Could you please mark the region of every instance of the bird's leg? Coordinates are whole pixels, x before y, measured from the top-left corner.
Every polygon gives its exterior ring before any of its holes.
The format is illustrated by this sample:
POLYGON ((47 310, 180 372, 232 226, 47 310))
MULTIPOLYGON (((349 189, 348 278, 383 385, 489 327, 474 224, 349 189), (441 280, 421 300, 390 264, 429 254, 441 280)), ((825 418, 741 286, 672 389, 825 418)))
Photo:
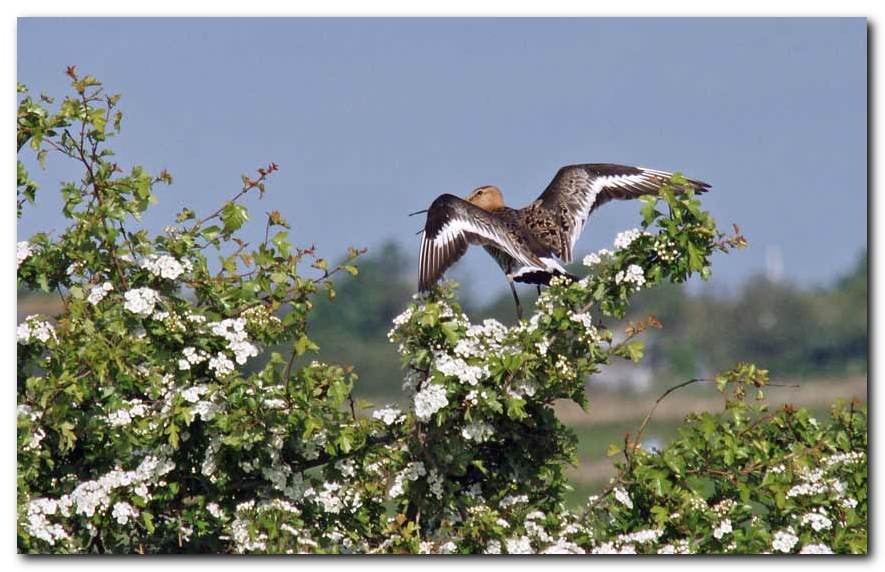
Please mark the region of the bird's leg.
POLYGON ((518 297, 514 281, 508 277, 508 279, 516 306, 517 315, 517 319, 520 320, 522 319, 522 310, 519 298, 518 297))
POLYGON ((539 297, 541 293, 541 289, 540 284, 536 284, 537 294, 539 297))

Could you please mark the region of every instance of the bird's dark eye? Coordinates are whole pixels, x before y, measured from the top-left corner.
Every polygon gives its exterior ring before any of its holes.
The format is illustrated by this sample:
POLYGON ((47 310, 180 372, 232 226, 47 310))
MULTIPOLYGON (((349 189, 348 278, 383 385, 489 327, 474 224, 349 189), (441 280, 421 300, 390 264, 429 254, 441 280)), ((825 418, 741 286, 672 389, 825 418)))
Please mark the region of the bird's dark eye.
POLYGON ((482 189, 481 191, 480 189, 478 192, 477 190, 477 195, 482 195, 483 193, 482 189))

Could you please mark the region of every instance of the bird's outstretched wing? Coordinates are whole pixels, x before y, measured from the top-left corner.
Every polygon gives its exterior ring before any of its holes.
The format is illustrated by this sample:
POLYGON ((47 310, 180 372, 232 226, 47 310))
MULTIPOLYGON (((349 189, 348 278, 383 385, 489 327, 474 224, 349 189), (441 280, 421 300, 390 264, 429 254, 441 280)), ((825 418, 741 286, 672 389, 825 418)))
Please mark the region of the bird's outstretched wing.
POLYGON ((543 252, 533 252, 533 246, 522 236, 498 217, 454 195, 445 194, 438 197, 431 205, 427 212, 427 218, 422 237, 419 266, 419 291, 427 291, 443 275, 446 270, 466 252, 469 244, 490 244, 507 253, 522 265, 543 268, 547 266, 541 259, 543 252))
MULTIPOLYGON (((656 194, 664 182, 669 180, 673 173, 657 170, 612 164, 581 164, 562 167, 535 202, 536 205, 547 210, 557 216, 566 240, 560 256, 567 263, 572 261, 574 246, 592 212, 600 206, 613 199, 632 199, 643 195, 656 194)), ((711 185, 700 181, 688 179, 687 184, 697 193, 708 191, 711 185)))

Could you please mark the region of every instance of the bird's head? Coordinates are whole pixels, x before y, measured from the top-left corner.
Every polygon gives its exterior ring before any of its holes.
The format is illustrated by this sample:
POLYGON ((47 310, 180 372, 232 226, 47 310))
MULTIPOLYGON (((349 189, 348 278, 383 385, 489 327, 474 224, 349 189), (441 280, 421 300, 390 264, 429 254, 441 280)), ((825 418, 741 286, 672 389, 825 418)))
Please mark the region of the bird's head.
POLYGON ((482 186, 471 192, 466 198, 467 201, 487 211, 495 211, 505 206, 501 192, 496 186, 482 186))

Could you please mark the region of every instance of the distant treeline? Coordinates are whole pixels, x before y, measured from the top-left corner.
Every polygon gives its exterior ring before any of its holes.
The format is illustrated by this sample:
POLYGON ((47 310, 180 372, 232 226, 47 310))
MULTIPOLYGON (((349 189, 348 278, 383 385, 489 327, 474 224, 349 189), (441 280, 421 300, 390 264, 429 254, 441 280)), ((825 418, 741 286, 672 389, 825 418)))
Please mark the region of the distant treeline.
MULTIPOLYGON (((864 373, 867 367, 868 256, 863 250, 853 269, 824 288, 799 288, 788 282, 773 282, 760 275, 746 280, 735 294, 723 295, 706 288, 699 294, 689 294, 684 287, 666 284, 637 294, 627 320, 637 320, 654 314, 663 325, 666 335, 656 335, 654 329, 646 333, 646 357, 643 364, 654 369, 656 380, 665 383, 727 369, 742 360, 766 365, 774 377, 838 375, 864 373)), ((359 275, 340 279, 335 301, 321 300, 309 327, 310 336, 320 345, 320 356, 304 356, 352 364, 359 375, 357 395, 399 396, 402 374, 397 353, 387 337, 393 317, 399 314, 415 293, 414 259, 393 242, 358 259, 359 275)), ((507 287, 501 287, 501 295, 490 304, 480 304, 463 295, 464 306, 474 322, 493 317, 508 325, 514 321, 513 301, 507 287)), ((60 309, 57 296, 19 291, 18 300, 19 321, 29 314, 40 313, 53 317, 60 309)), ((535 291, 521 288, 524 307, 532 308, 535 291)), ((580 275, 584 271, 575 265, 574 271, 580 275)))
MULTIPOLYGON (((646 365, 652 366, 664 381, 730 368, 737 361, 744 360, 767 365, 774 376, 832 375, 865 372, 867 361, 867 254, 864 250, 853 269, 826 288, 802 289, 786 282, 772 282, 760 275, 746 281, 736 295, 724 296, 711 293, 688 294, 683 287, 668 285, 643 292, 635 299, 629 319, 635 320, 653 314, 664 324, 667 336, 647 335, 646 365)), ((395 348, 386 340, 392 318, 401 312, 415 291, 413 261, 398 245, 391 243, 359 259, 360 276, 341 279, 334 302, 321 302, 308 331, 321 348, 320 358, 353 364, 360 377, 357 393, 367 395, 394 395, 399 392, 402 376, 395 348)), ((514 320, 513 302, 508 289, 502 288, 500 297, 486 306, 464 300, 465 308, 474 321, 492 317, 509 324, 514 320)), ((526 308, 531 307, 533 297, 526 288, 522 294, 526 308)))

